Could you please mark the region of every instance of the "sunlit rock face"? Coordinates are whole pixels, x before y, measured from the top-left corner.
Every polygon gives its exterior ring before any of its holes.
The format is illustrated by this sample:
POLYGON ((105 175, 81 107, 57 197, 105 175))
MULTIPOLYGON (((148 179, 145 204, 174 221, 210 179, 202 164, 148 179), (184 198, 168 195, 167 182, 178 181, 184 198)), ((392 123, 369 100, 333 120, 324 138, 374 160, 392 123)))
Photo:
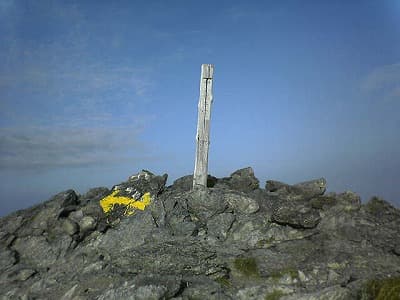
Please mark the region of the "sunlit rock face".
POLYGON ((101 187, 92 189, 82 196, 71 190, 59 193, 46 202, 26 210, 19 211, 0 219, 0 299, 400 299, 400 211, 382 199, 374 198, 362 205, 359 196, 351 192, 325 194, 327 180, 320 178, 292 185, 268 179, 264 190, 260 185, 251 168, 243 168, 224 178, 208 177, 208 187, 192 190, 192 176, 185 176, 166 187, 167 174, 159 176, 145 170, 129 177, 127 181, 109 188, 101 187))

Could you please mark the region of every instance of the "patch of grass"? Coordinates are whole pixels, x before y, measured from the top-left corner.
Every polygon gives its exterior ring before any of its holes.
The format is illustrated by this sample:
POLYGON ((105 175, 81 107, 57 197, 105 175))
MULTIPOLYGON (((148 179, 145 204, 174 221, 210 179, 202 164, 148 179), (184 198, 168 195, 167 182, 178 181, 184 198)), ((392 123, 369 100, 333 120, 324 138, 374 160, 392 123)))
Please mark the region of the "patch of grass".
POLYGON ((400 277, 396 277, 394 278, 378 279, 374 279, 369 281, 365 284, 364 288, 361 292, 360 300, 365 300, 394 300, 399 299, 400 291, 400 277))
POLYGON ((286 294, 279 290, 275 290, 271 293, 266 295, 264 299, 267 300, 278 300, 283 296, 286 294))
POLYGON ((259 272, 255 258, 249 257, 251 258, 236 258, 234 261, 234 267, 243 275, 249 277, 260 277, 259 272))

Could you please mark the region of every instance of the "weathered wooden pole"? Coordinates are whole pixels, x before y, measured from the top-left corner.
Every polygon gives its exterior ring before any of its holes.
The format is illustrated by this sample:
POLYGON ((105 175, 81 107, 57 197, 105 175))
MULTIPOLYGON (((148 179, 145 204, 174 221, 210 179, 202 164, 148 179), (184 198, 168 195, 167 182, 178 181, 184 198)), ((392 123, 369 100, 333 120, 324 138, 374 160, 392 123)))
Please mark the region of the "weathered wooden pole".
POLYGON ((196 140, 197 144, 196 149, 196 153, 195 166, 193 180, 193 189, 200 186, 207 187, 208 165, 208 156, 210 140, 209 137, 210 129, 211 106, 213 99, 212 89, 214 66, 210 64, 202 64, 201 69, 200 92, 198 107, 198 118, 196 140))

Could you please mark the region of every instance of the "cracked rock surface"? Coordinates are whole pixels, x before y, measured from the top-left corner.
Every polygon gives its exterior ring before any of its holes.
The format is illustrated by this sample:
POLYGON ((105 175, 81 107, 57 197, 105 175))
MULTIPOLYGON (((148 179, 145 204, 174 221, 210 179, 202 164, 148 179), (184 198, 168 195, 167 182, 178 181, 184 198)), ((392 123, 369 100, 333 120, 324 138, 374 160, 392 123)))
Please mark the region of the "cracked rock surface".
POLYGON ((191 190, 192 176, 185 176, 175 181, 173 185, 165 187, 167 175, 157 176, 146 170, 132 176, 110 189, 102 187, 92 189, 80 196, 71 189, 60 193, 40 205, 13 213, 0 219, 0 299, 246 299, 377 299, 400 299, 400 211, 385 201, 376 197, 362 205, 359 196, 351 192, 325 194, 326 181, 322 178, 291 185, 273 180, 267 181, 265 190, 259 187, 259 182, 250 167, 233 172, 230 177, 220 179, 209 176, 208 188, 191 190), (125 216, 120 211, 112 216, 104 214, 98 202, 116 189, 121 195, 137 199, 145 193, 151 193, 151 202, 143 211, 137 210, 133 215, 125 216))

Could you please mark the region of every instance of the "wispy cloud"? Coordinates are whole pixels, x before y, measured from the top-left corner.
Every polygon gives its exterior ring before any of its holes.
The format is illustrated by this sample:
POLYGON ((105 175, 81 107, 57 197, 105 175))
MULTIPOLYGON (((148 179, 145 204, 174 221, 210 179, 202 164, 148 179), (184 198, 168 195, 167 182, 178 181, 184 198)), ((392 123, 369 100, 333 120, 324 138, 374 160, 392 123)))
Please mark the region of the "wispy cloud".
MULTIPOLYGON (((102 24, 88 22, 80 8, 75 5, 61 4, 48 2, 40 4, 26 3, 19 11, 19 17, 6 22, 10 23, 27 19, 17 25, 23 29, 14 32, 11 27, 4 32, 4 42, 0 46, 0 87, 1 107, 0 116, 3 120, 5 116, 30 114, 29 118, 35 117, 38 121, 52 118, 56 110, 59 121, 65 117, 71 122, 87 123, 96 119, 110 117, 110 113, 132 111, 146 96, 153 84, 152 77, 152 68, 128 57, 117 56, 111 44, 106 41, 113 38, 113 34, 109 34, 98 42, 94 37, 102 31, 97 28, 102 24), (41 35, 29 34, 32 22, 36 30, 43 31, 41 35), (51 24, 56 29, 50 31, 45 23, 51 24), (28 9, 34 12, 28 16, 24 15, 28 9)), ((124 118, 119 113, 119 119, 124 118)))
POLYGON ((379 98, 381 100, 400 100, 400 63, 394 63, 396 64, 386 65, 378 68, 374 70, 370 73, 362 80, 361 85, 361 91, 369 95, 373 95, 375 98, 379 98))
POLYGON ((13 70, 0 73, 0 90, 4 91, 2 102, 10 107, 14 107, 15 98, 24 99, 27 106, 32 105, 38 102, 45 107, 57 106, 74 118, 88 119, 109 112, 111 107, 119 106, 125 110, 129 110, 144 97, 152 83, 147 70, 127 66, 109 65, 101 63, 81 63, 75 64, 69 63, 49 65, 42 60, 36 61, 33 57, 28 65, 18 66, 13 70))
POLYGON ((134 128, 43 128, 6 128, 0 129, 0 170, 11 169, 23 170, 36 169, 52 169, 62 167, 77 167, 99 165, 107 165, 113 163, 131 162, 146 156, 146 147, 139 142, 137 136, 139 131, 134 128))
POLYGON ((17 169, 43 169, 127 162, 140 158, 147 157, 145 145, 140 142, 139 133, 152 116, 151 112, 145 113, 145 105, 148 101, 147 96, 153 87, 153 67, 150 59, 144 64, 133 55, 125 55, 136 48, 136 44, 130 48, 120 47, 118 40, 123 41, 139 40, 137 34, 147 34, 137 26, 131 26, 132 30, 126 30, 127 26, 119 22, 116 16, 123 13, 122 9, 115 7, 100 18, 84 4, 53 2, 55 1, 24 2, 0 0, 0 9, 4 16, 0 20, 0 33, 2 41, 0 45, 0 127, 0 170, 17 169), (108 20, 116 21, 108 26, 108 20))

